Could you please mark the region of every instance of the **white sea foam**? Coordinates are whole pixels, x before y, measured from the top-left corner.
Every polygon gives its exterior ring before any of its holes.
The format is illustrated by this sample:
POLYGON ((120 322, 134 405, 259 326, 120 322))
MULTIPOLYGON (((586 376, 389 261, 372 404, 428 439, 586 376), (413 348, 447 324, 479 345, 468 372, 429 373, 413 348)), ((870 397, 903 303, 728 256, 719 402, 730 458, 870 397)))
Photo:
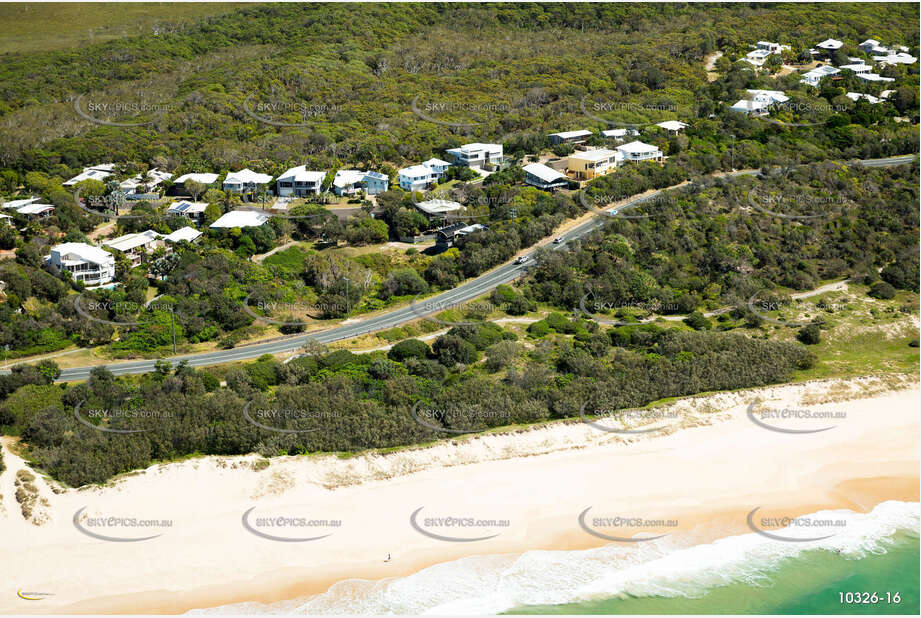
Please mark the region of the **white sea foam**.
MULTIPOLYGON (((268 606, 249 604, 225 606, 193 613, 403 614, 492 614, 527 605, 544 605, 580 602, 626 595, 637 596, 696 597, 719 585, 742 582, 757 585, 766 581, 767 576, 784 560, 798 556, 806 550, 825 549, 856 560, 867 555, 884 553, 896 531, 919 531, 921 510, 919 503, 887 501, 865 514, 844 510, 823 511, 806 516, 815 520, 843 520, 843 525, 809 528, 807 537, 834 535, 819 541, 786 542, 751 533, 719 539, 710 543, 694 544, 691 537, 668 537, 630 546, 618 544, 583 551, 529 551, 519 555, 477 556, 436 565, 409 576, 376 581, 348 580, 337 583, 326 592, 297 603, 291 601, 268 606)), ((804 538, 801 527, 770 531, 793 538, 804 538)))

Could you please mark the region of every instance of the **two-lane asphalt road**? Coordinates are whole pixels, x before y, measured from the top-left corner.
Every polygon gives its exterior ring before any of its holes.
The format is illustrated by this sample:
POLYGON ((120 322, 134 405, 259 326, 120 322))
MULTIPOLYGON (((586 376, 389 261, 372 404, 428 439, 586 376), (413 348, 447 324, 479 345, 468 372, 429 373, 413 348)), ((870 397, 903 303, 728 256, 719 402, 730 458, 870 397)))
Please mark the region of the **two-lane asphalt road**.
MULTIPOLYGON (((174 365, 183 360, 192 366, 204 366, 256 358, 264 354, 276 354, 297 351, 310 339, 322 343, 329 343, 395 327, 419 319, 423 314, 436 313, 474 299, 502 284, 510 282, 522 275, 534 262, 530 261, 524 264, 507 263, 493 270, 438 295, 420 301, 414 306, 405 306, 376 316, 357 319, 336 327, 303 335, 244 346, 233 349, 166 358, 174 365)), ((565 243, 545 245, 555 250, 563 249, 566 242, 582 237, 603 224, 607 218, 600 216, 579 225, 560 235, 565 243)), ((129 362, 111 364, 106 367, 115 374, 135 374, 153 371, 156 360, 141 360, 129 362)), ((910 163, 916 159, 915 154, 882 159, 859 161, 862 165, 873 167, 891 166, 910 163)), ((88 379, 92 367, 63 368, 59 381, 78 381, 88 379)), ((617 208, 619 212, 655 198, 661 191, 635 199, 617 208)), ((743 170, 729 173, 722 176, 738 176, 759 174, 758 170, 743 170)))

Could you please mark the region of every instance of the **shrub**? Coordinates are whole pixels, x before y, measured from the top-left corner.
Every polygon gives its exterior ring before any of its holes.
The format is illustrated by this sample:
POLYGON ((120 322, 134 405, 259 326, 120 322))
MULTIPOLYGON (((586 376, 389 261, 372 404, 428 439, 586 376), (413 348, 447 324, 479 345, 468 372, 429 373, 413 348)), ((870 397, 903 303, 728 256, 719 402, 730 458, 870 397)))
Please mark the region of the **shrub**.
POLYGON ((872 285, 868 293, 872 297, 878 299, 886 300, 894 298, 896 291, 892 285, 884 281, 878 281, 872 285))
POLYGON ((797 339, 801 342, 807 345, 814 345, 820 343, 821 337, 820 327, 816 324, 810 324, 800 329, 797 334, 797 339))
POLYGON ((430 352, 429 346, 423 341, 416 339, 407 339, 396 344, 388 351, 388 358, 398 362, 402 362, 409 358, 426 359, 430 352))

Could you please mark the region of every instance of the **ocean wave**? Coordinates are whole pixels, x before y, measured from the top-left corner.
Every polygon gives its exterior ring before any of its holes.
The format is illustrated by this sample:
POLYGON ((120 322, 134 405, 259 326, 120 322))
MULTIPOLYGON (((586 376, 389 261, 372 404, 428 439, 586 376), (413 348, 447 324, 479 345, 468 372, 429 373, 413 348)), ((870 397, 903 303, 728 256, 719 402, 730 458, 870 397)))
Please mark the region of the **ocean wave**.
MULTIPOLYGON (((493 614, 528 605, 553 605, 627 596, 700 597, 712 588, 733 583, 764 584, 781 562, 810 550, 823 549, 853 559, 885 552, 897 532, 919 532, 921 504, 890 501, 879 504, 869 514, 844 510, 826 510, 805 516, 817 520, 836 520, 836 526, 825 530, 813 527, 809 531, 811 536, 833 535, 826 539, 802 542, 780 542, 752 532, 705 543, 694 543, 693 536, 669 537, 630 546, 618 544, 580 551, 529 551, 522 554, 471 557, 435 565, 408 576, 377 581, 351 579, 332 585, 328 591, 295 604, 291 601, 271 606, 245 604, 195 612, 329 614, 493 614)), ((789 528, 775 533, 795 537, 803 532, 789 528)))

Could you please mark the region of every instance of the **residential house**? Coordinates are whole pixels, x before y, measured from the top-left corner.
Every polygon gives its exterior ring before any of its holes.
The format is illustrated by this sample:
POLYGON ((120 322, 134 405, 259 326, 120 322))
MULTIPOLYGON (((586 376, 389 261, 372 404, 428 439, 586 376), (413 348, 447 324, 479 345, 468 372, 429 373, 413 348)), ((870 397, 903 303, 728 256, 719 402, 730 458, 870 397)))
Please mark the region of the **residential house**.
POLYGON ((139 174, 134 177, 121 182, 118 187, 128 194, 144 193, 148 193, 165 181, 171 179, 173 175, 155 168, 150 170, 145 174, 139 174))
POLYGON ((41 218, 49 217, 55 209, 55 207, 47 204, 31 203, 17 209, 16 212, 27 217, 28 219, 33 220, 41 218))
POLYGON ((612 172, 624 157, 623 153, 619 150, 595 149, 596 150, 579 151, 569 156, 567 164, 567 173, 572 177, 578 180, 589 180, 612 172))
POLYGON ((276 191, 278 196, 285 197, 304 197, 310 195, 319 195, 322 190, 322 185, 326 175, 326 171, 312 171, 308 170, 303 166, 294 167, 281 174, 276 182, 276 191))
POLYGON ((885 54, 889 52, 888 48, 881 45, 879 41, 872 39, 868 39, 857 45, 861 50, 868 54, 885 54))
POLYGON ((175 202, 168 207, 167 212, 168 215, 173 214, 186 217, 199 224, 204 220, 204 214, 208 204, 207 202, 193 202, 184 200, 175 202))
POLYGON ((238 193, 259 191, 265 189, 273 177, 268 174, 260 174, 247 168, 236 172, 232 172, 227 175, 222 184, 224 191, 238 193))
POLYGON ((865 94, 852 92, 848 92, 845 96, 852 100, 856 102, 862 99, 867 101, 872 104, 876 104, 882 101, 882 99, 869 94, 865 94))
POLYGON ((482 143, 471 143, 445 151, 452 156, 454 165, 464 166, 478 168, 487 168, 495 166, 501 166, 503 159, 503 146, 500 144, 482 143))
POLYGON ((823 78, 840 73, 840 69, 829 65, 824 65, 811 70, 803 74, 801 81, 801 83, 816 87, 823 78))
POLYGON ((340 170, 336 172, 333 182, 333 190, 336 195, 350 195, 362 191, 369 195, 374 195, 386 191, 389 187, 389 178, 385 175, 377 172, 354 170, 340 170))
POLYGON ((774 54, 781 54, 784 49, 790 49, 790 46, 766 41, 760 41, 755 44, 756 49, 746 54, 745 60, 751 64, 758 67, 762 66, 768 57, 774 54))
POLYGON ((781 91, 750 89, 746 91, 753 97, 749 100, 741 100, 732 105, 730 109, 752 115, 758 116, 767 114, 773 105, 786 103, 790 99, 781 91))
POLYGON ((883 56, 873 56, 873 60, 884 65, 909 64, 913 64, 917 62, 917 58, 907 53, 890 50, 888 54, 883 56))
POLYGON ((565 143, 571 143, 575 144, 580 143, 584 143, 588 137, 592 136, 594 132, 587 130, 574 130, 576 131, 571 131, 549 134, 549 138, 551 145, 555 145, 565 143))
POLYGON ((619 140, 623 140, 627 137, 632 137, 639 136, 639 130, 632 128, 619 128, 617 129, 606 130, 602 131, 602 136, 606 138, 614 138, 619 140))
POLYGON ((53 246, 50 255, 44 258, 45 264, 51 269, 57 272, 65 271, 70 272, 75 281, 79 281, 88 286, 94 286, 103 285, 114 280, 115 274, 115 259, 112 254, 97 247, 84 243, 71 242, 53 246))
POLYGON ((440 178, 443 172, 437 172, 432 168, 424 164, 411 166, 398 170, 398 174, 399 186, 406 191, 423 191, 440 178))
POLYGON ((844 45, 841 41, 833 39, 828 39, 821 42, 816 45, 816 48, 823 51, 823 52, 830 53, 840 48, 844 45))
POLYGON ((676 135, 685 129, 689 125, 679 121, 672 120, 661 122, 655 125, 666 130, 670 134, 674 134, 676 135))
POLYGON ((568 179, 566 175, 546 165, 539 163, 533 163, 526 165, 523 169, 525 172, 525 183, 544 190, 552 190, 556 188, 568 186, 568 179))
POLYGON ((0 205, 3 209, 18 209, 22 207, 39 201, 40 198, 36 197, 29 197, 31 198, 19 199, 5 202, 0 205))
POLYGON ((90 179, 103 181, 114 173, 115 164, 101 164, 96 166, 84 167, 82 173, 62 183, 63 187, 71 187, 82 181, 90 179))
POLYGON ((264 213, 252 210, 235 210, 224 214, 208 227, 215 229, 226 229, 252 227, 258 227, 266 223, 269 219, 269 215, 264 213))
POLYGON ((431 200, 415 203, 416 207, 426 215, 431 218, 438 217, 442 217, 459 212, 463 208, 461 204, 454 201, 439 199, 433 199, 431 200))
POLYGON ((488 229, 487 225, 475 224, 470 225, 460 222, 436 230, 436 247, 443 250, 452 247, 458 238, 469 234, 488 229))
POLYGON ((884 77, 880 75, 872 73, 861 73, 856 75, 857 78, 862 79, 866 81, 873 82, 891 82, 895 81, 895 78, 884 77))
POLYGON ((852 72, 857 74, 868 73, 872 72, 873 67, 862 62, 850 64, 841 65, 839 68, 843 70, 848 70, 852 72))
POLYGON ((438 179, 451 165, 451 163, 437 158, 432 158, 423 162, 421 165, 428 167, 438 174, 438 179))
POLYGON ((176 243, 184 241, 187 242, 192 243, 202 236, 202 233, 194 228, 186 226, 176 230, 169 234, 163 237, 164 240, 171 243, 176 243))
POLYGON ((655 146, 638 141, 634 141, 627 144, 617 146, 616 150, 621 153, 624 161, 656 161, 660 162, 664 159, 663 154, 659 148, 655 146))
POLYGON ((109 240, 103 242, 102 245, 121 252, 128 258, 132 268, 140 265, 146 256, 164 245, 160 234, 152 230, 147 230, 143 232, 128 234, 109 240))
POLYGON ((196 182, 203 185, 210 185, 216 182, 218 178, 218 174, 210 173, 188 173, 181 176, 174 181, 174 185, 184 184, 188 181, 196 182))

